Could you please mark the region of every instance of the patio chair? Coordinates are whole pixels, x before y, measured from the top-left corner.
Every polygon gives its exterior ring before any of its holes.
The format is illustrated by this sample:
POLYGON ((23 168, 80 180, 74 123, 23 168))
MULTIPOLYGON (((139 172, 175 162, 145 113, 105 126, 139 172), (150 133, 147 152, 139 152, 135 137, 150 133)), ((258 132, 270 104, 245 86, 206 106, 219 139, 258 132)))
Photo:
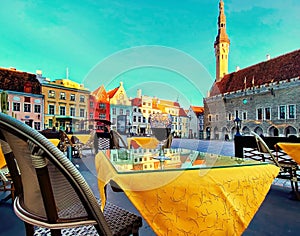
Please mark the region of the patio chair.
POLYGON ((274 164, 280 168, 280 171, 277 177, 278 178, 284 179, 288 179, 289 180, 291 184, 292 190, 295 194, 298 200, 300 200, 300 194, 298 188, 298 181, 297 172, 298 168, 297 163, 291 162, 282 161, 275 156, 272 151, 261 137, 256 133, 252 131, 251 130, 251 134, 254 135, 257 144, 258 150, 261 153, 262 161, 270 162, 274 164))
POLYGON ((16 196, 13 204, 16 215, 25 222, 26 235, 34 235, 35 226, 42 227, 37 230, 45 235, 44 228, 50 230, 52 235, 61 235, 61 232, 65 232, 69 235, 81 235, 85 232, 88 236, 97 234, 102 235, 138 235, 138 230, 142 223, 141 217, 110 203, 107 203, 102 213, 99 204, 92 191, 82 176, 69 159, 46 138, 35 130, 23 123, 15 119, 4 114, 0 113, 0 136, 1 146, 10 172, 15 185, 15 192, 16 196), (83 226, 85 228, 81 232, 79 226, 83 226))
MULTIPOLYGON (((67 134, 63 130, 59 130, 59 138, 60 140, 58 146, 60 150, 64 153, 69 151, 69 149, 71 150, 70 153, 71 156, 77 156, 82 157, 81 146, 83 145, 79 142, 77 143, 72 141, 67 134)), ((66 154, 69 155, 69 153, 66 154)))
POLYGON ((120 134, 117 131, 113 130, 109 131, 111 132, 105 132, 97 133, 95 136, 95 151, 96 153, 100 150, 112 149, 127 148, 127 145, 120 134))
MULTIPOLYGON (((77 137, 77 140, 72 141, 72 138, 71 141, 76 144, 77 144, 78 148, 78 150, 80 153, 80 158, 83 154, 82 155, 82 151, 86 149, 90 149, 91 150, 91 154, 95 154, 94 142, 95 138, 96 132, 95 130, 92 130, 89 135, 89 139, 84 143, 80 142, 80 141, 77 137)), ((76 136, 73 136, 71 137, 75 139, 76 136)))
POLYGON ((14 185, 12 180, 8 169, 7 166, 5 166, 0 168, 0 190, 1 192, 5 192, 9 191, 10 193, 4 198, 0 200, 0 203, 8 201, 11 197, 12 200, 14 200, 14 185))

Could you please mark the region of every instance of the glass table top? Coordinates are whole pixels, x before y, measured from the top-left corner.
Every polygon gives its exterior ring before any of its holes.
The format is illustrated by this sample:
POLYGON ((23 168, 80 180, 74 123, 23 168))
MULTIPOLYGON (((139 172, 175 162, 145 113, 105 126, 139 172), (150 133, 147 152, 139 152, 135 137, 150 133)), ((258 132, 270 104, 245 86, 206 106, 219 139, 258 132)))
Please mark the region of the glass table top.
POLYGON ((234 157, 220 155, 179 148, 174 149, 164 149, 164 155, 166 160, 162 160, 158 159, 159 155, 159 149, 117 149, 105 150, 104 153, 118 173, 130 173, 156 171, 164 171, 166 170, 171 171, 216 168, 241 167, 241 166, 258 165, 266 164, 268 163, 234 157))

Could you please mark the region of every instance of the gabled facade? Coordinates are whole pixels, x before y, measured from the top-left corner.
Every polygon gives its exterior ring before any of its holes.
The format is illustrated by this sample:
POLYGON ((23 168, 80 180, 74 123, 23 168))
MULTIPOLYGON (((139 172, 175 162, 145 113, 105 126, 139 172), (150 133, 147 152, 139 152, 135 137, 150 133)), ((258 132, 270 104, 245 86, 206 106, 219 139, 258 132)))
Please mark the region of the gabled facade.
POLYGON ((190 106, 188 110, 187 115, 189 118, 189 131, 188 138, 196 138, 203 139, 204 137, 203 133, 204 125, 204 107, 196 106, 190 106))
POLYGON ((131 119, 132 109, 131 103, 129 99, 123 86, 123 82, 120 82, 120 86, 112 90, 107 93, 109 97, 110 103, 110 120, 112 123, 111 128, 116 130, 120 133, 123 134, 127 134, 130 132, 130 128, 132 123, 131 119))
POLYGON ((90 102, 90 119, 99 119, 110 120, 110 102, 109 97, 104 87, 104 85, 101 85, 101 86, 91 93, 90 102))

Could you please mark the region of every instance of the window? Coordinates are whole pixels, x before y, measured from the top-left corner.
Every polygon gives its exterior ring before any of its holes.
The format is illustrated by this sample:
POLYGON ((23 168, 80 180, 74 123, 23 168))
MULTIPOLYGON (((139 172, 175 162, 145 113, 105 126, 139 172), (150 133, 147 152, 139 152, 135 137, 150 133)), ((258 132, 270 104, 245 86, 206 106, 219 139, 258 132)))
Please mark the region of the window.
POLYGON ((281 105, 280 107, 279 105, 279 119, 286 119, 286 106, 285 105, 281 105))
POLYGON ((262 108, 258 108, 257 111, 257 120, 262 120, 263 118, 263 109, 262 108))
POLYGON ((219 115, 216 115, 216 121, 220 120, 219 119, 219 115))
POLYGON ((120 109, 119 114, 122 115, 123 115, 123 109, 120 109))
POLYGON ((231 121, 232 120, 232 116, 231 113, 228 113, 228 121, 231 121))
POLYGON ((126 115, 129 116, 130 116, 130 110, 126 110, 126 115))
POLYGON ((55 91, 53 90, 49 90, 48 93, 48 98, 55 98, 55 91))
POLYGON ((29 104, 25 103, 24 106, 24 112, 31 112, 31 104, 29 104))
POLYGON ((67 115, 66 114, 66 107, 64 106, 60 106, 60 113, 59 114, 63 116, 67 115))
POLYGON ((136 122, 136 116, 133 116, 133 122, 136 122))
POLYGON ((138 120, 139 124, 141 121, 141 117, 139 115, 138 120))
POLYGON ((242 118, 243 120, 247 120, 247 112, 243 112, 242 114, 242 118))
POLYGON ((34 122, 34 127, 36 130, 40 130, 41 128, 41 123, 39 122, 34 122))
POLYGON ((89 117, 91 119, 93 119, 94 113, 92 112, 90 112, 89 117))
POLYGON ((104 114, 100 114, 99 117, 99 119, 106 119, 106 115, 104 114))
POLYGON ((76 116, 76 112, 75 107, 70 107, 70 116, 76 116))
POLYGON ((90 101, 90 108, 94 108, 94 102, 92 101, 90 101))
POLYGON ((41 111, 41 105, 36 105, 38 104, 34 105, 34 112, 36 113, 40 113, 41 111))
POLYGON ((136 112, 137 110, 137 108, 134 108, 133 111, 136 112))
POLYGON ((81 108, 80 111, 80 117, 84 117, 85 111, 86 110, 81 108))
POLYGON ((288 105, 288 118, 291 119, 295 119, 296 117, 296 110, 295 105, 288 105))
POLYGON ((208 121, 212 122, 210 121, 212 121, 212 116, 210 115, 208 115, 208 121))
POLYGON ((112 121, 113 124, 116 124, 116 118, 113 118, 112 121))
POLYGON ((115 115, 116 115, 116 108, 112 108, 112 114, 115 115))
POLYGON ((106 107, 104 103, 100 103, 99 106, 100 109, 105 109, 106 107))
POLYGON ((20 111, 20 103, 16 102, 13 102, 13 111, 20 111))
POLYGON ((75 94, 70 94, 70 101, 75 101, 75 94))
POLYGON ((48 112, 50 115, 54 115, 55 113, 55 106, 53 105, 49 105, 48 108, 48 112))
POLYGON ((265 120, 271 120, 271 109, 272 108, 269 107, 265 108, 265 120))
POLYGON ((80 95, 80 102, 85 102, 85 96, 84 95, 80 95))
POLYGON ((60 99, 62 100, 66 100, 66 96, 65 92, 60 92, 60 99))
POLYGON ((53 120, 51 119, 49 119, 49 127, 53 127, 53 120))

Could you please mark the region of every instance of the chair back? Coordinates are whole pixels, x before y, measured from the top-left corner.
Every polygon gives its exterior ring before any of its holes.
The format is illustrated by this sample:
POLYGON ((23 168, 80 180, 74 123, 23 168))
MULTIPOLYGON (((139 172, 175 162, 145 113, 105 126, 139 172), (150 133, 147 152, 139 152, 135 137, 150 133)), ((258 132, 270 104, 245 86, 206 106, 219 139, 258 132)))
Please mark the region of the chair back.
MULTIPOLYGON (((269 158, 266 158, 269 160, 274 164, 279 167, 280 167, 281 170, 281 166, 276 158, 273 154, 269 147, 268 146, 262 138, 256 133, 252 131, 251 130, 251 134, 254 135, 257 145, 259 152, 264 153, 269 155, 269 158)), ((265 161, 265 156, 263 156, 263 160, 265 161)))
POLYGON ((0 113, 0 140, 2 149, 16 188, 17 201, 15 200, 15 208, 22 209, 20 214, 24 214, 39 221, 58 225, 62 222, 71 222, 80 219, 95 222, 99 234, 111 234, 109 227, 106 222, 104 216, 92 191, 82 176, 76 168, 63 153, 59 150, 46 138, 38 132, 25 124, 7 115, 0 113))

